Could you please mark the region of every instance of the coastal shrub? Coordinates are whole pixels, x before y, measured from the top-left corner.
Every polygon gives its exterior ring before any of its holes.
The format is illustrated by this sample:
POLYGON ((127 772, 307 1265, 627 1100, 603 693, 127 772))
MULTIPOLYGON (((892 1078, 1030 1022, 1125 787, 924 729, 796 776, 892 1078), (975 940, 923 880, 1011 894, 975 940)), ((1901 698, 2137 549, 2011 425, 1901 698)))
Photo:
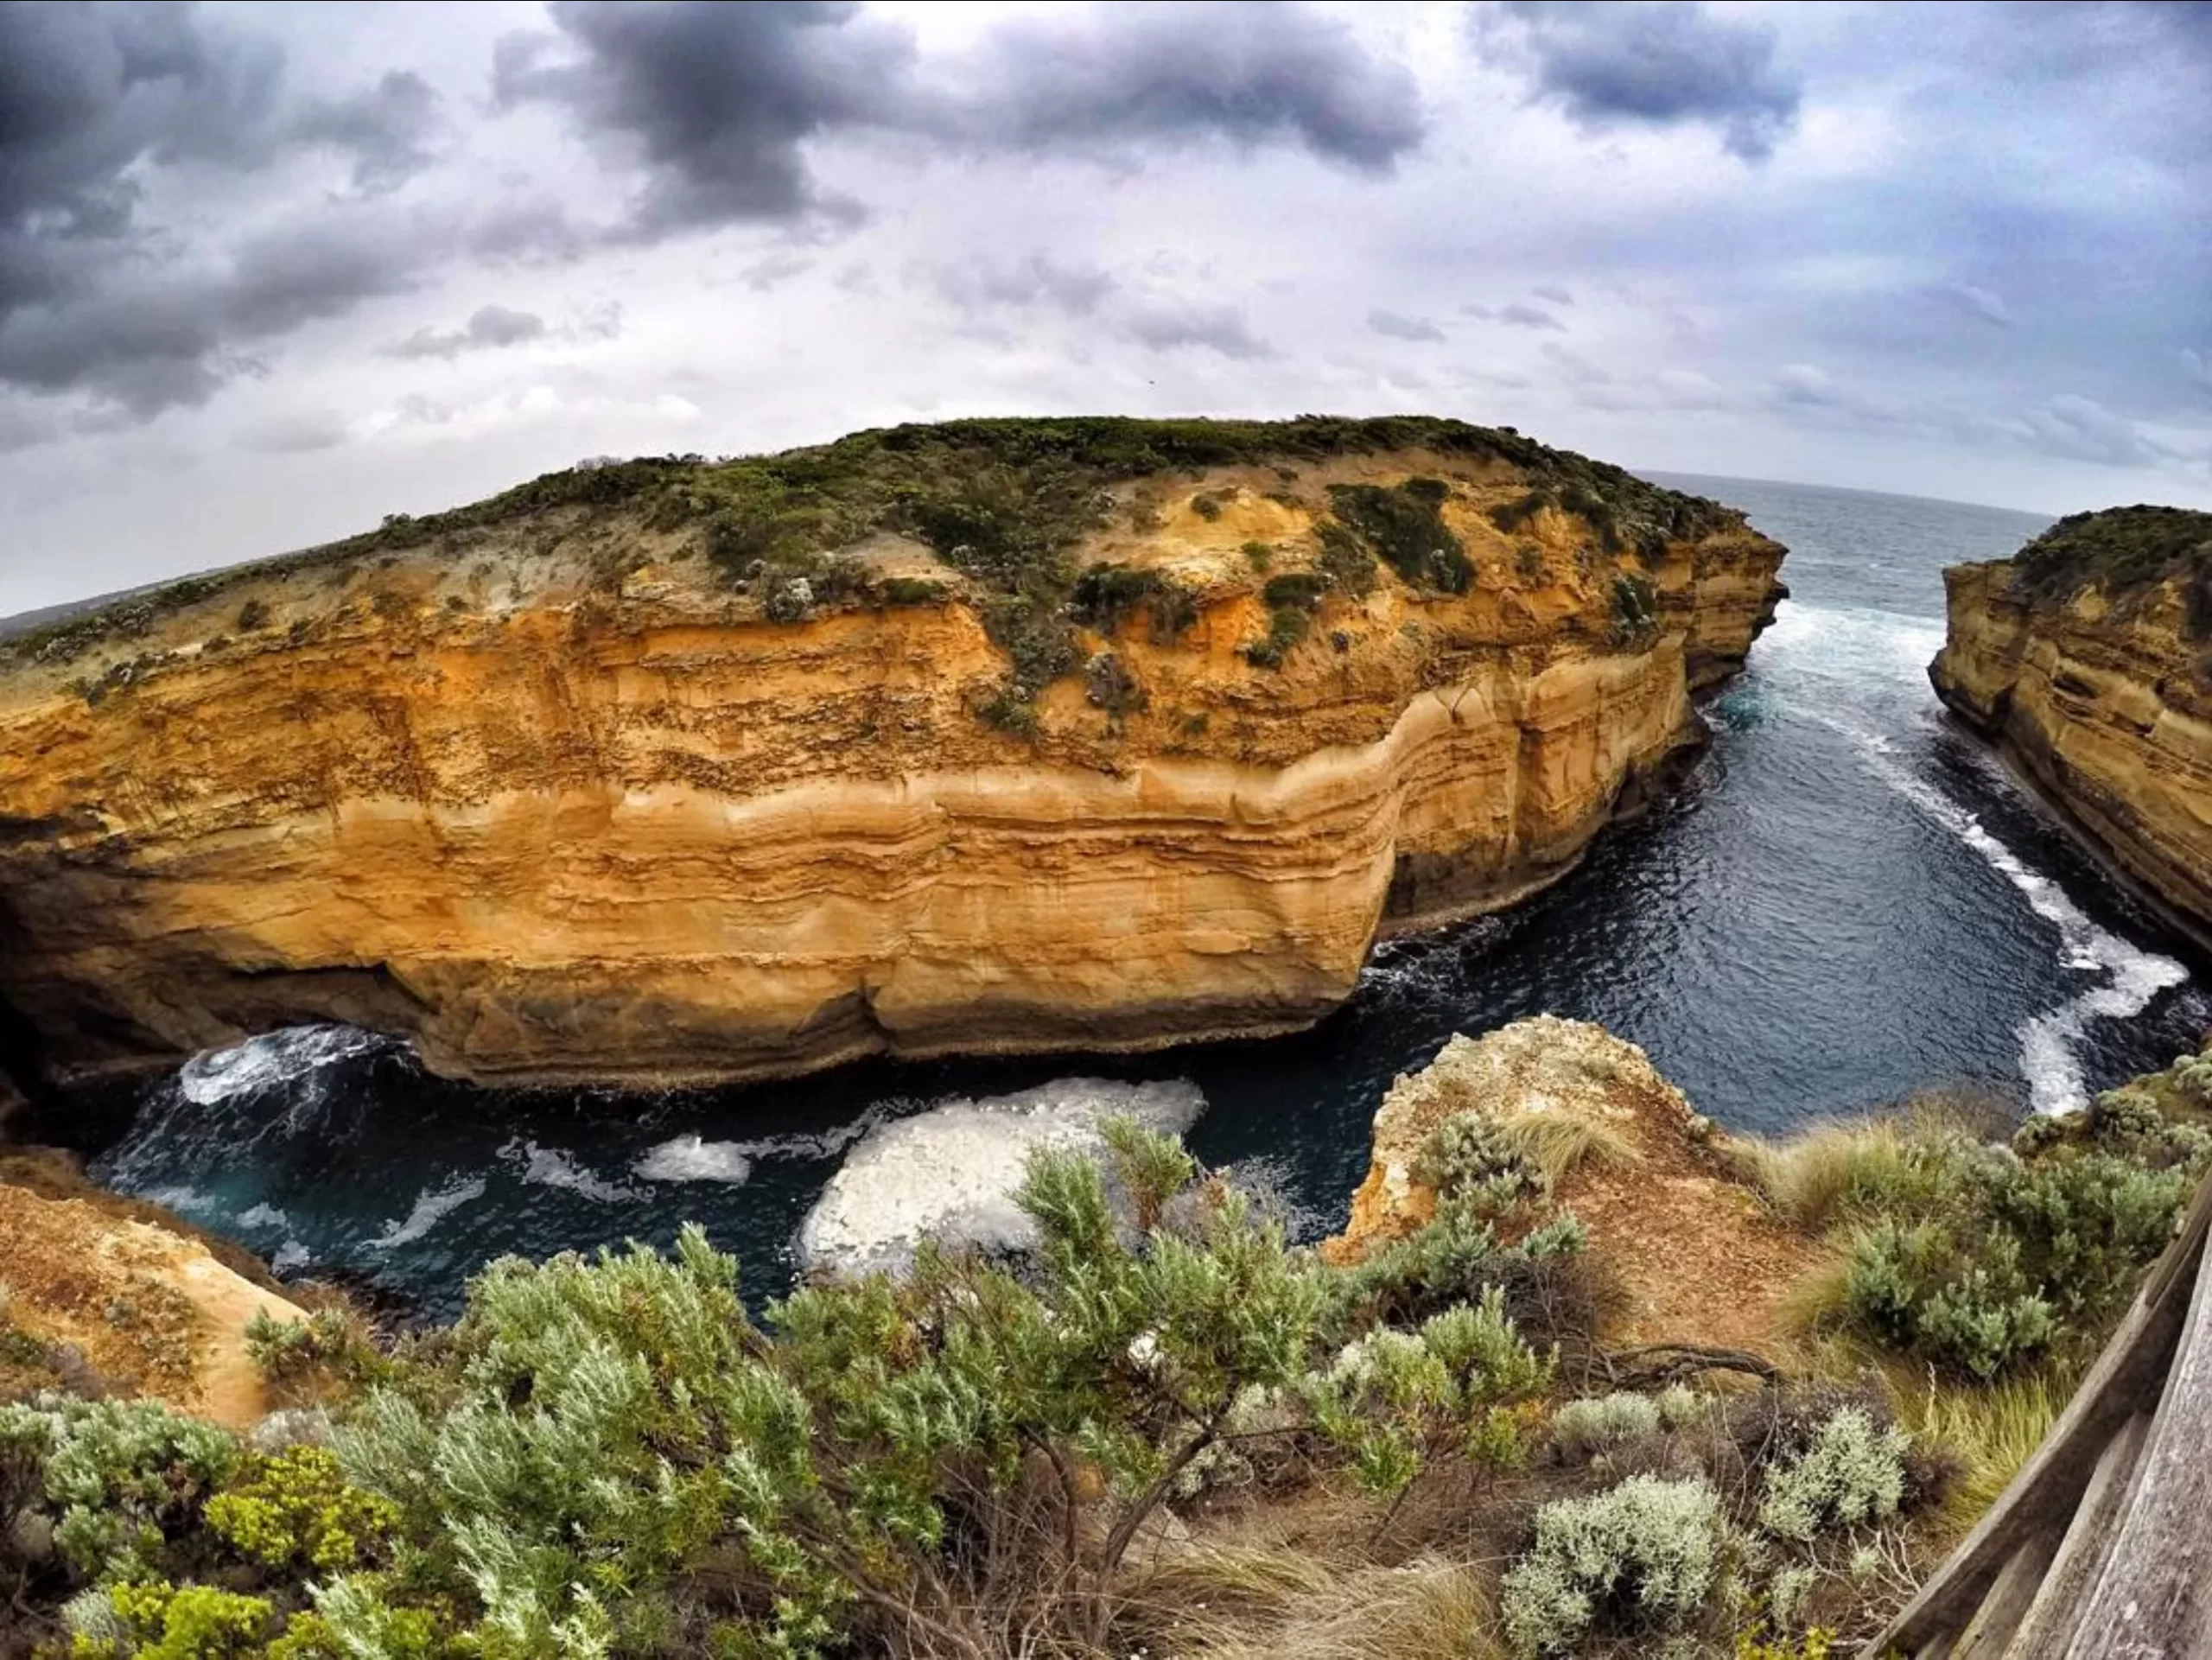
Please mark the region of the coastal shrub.
POLYGON ((2172 577, 2182 582, 2189 600, 2188 620, 2193 634, 2201 639, 2212 633, 2212 607, 2203 607, 2196 597, 2202 576, 2212 564, 2212 513, 2170 506, 2139 505, 2068 515, 2023 547, 2012 559, 2013 581, 2032 598, 2063 601, 2092 582, 2117 595, 2172 577))
POLYGON ((1264 574, 1271 568, 1277 551, 1273 544, 1257 540, 1249 540, 1241 544, 1240 550, 1255 572, 1264 574))
POLYGON ((1281 605, 1270 611, 1268 633, 1262 639, 1245 645, 1242 654, 1255 666, 1271 669, 1279 668, 1289 652, 1305 639, 1311 628, 1311 614, 1306 609, 1295 605, 1281 605))
POLYGON ((1465 593, 1473 580, 1473 569, 1458 537, 1446 525, 1440 512, 1450 489, 1440 480, 1414 477, 1395 487, 1346 484, 1330 486, 1329 495, 1335 517, 1364 542, 1371 551, 1414 586, 1453 594, 1465 593))
POLYGON ((2037 1112, 2024 1120, 2012 1135, 2010 1145, 2015 1155, 2026 1161, 2063 1143, 2084 1126, 2082 1115, 2037 1112))
POLYGON ((35 1514, 50 1526, 53 1542, 65 1561, 83 1580, 101 1582, 153 1577, 167 1538, 194 1525, 200 1505, 238 1468, 240 1450, 227 1432, 154 1402, 87 1401, 49 1392, 28 1402, 0 1407, 0 1498, 14 1497, 18 1515, 35 1514))
MULTIPOLYGON (((1347 1317, 1329 1269, 1287 1245, 1278 1222, 1200 1170, 1175 1139, 1112 1120, 1099 1158, 1059 1149, 1034 1154, 1017 1200, 1039 1233, 1034 1254, 1013 1265, 925 1247, 909 1274, 804 1284, 751 1325, 736 1298, 734 1265, 687 1229, 671 1260, 647 1250, 492 1264, 472 1284, 467 1311, 427 1359, 369 1390, 333 1435, 344 1480, 385 1508, 348 1511, 316 1460, 291 1454, 283 1487, 308 1489, 318 1502, 281 1511, 260 1554, 289 1562, 381 1536, 412 1608, 436 1598, 463 1612, 456 1638, 499 1656, 630 1650, 772 1654, 990 1646, 978 1621, 1005 1617, 1096 1647, 1113 1614, 1107 1584, 1151 1517, 1242 1456, 1231 1438, 1294 1434, 1343 1459, 1367 1486, 1399 1491, 1440 1451, 1506 1458, 1518 1442, 1511 1407, 1548 1383, 1550 1362, 1518 1332, 1501 1290, 1427 1311, 1403 1328, 1347 1317), (687 1571, 707 1559, 717 1564, 706 1587, 687 1571)), ((255 1466, 238 1490, 268 1501, 275 1466, 255 1466)), ((315 1619, 338 1625, 331 1595, 318 1592, 315 1619)), ((221 1526, 243 1536, 246 1508, 234 1505, 221 1526)))
POLYGON ((113 1656, 121 1660, 247 1660, 267 1653, 263 1645, 276 1617, 268 1600, 206 1585, 177 1586, 161 1580, 117 1585, 105 1593, 109 1606, 107 1617, 89 1607, 81 1616, 73 1653, 85 1660, 113 1656))
POLYGON ((2102 1144, 2158 1143, 2165 1136, 2166 1121, 2154 1097, 2145 1089, 2129 1086, 2102 1091, 2094 1099, 2088 1115, 2088 1128, 2093 1138, 2102 1144))
POLYGON ((1947 1226, 1929 1221, 1908 1226, 1887 1220, 1866 1231, 1854 1247, 1846 1286, 1847 1307, 1853 1319, 1870 1333, 1907 1352, 1983 1380, 2047 1350, 2056 1331, 2050 1302, 2030 1287, 2019 1267, 2018 1242, 1999 1235, 1980 1243, 1979 1250, 1961 1245, 1947 1226))
POLYGON ((1090 703, 1117 717, 1143 707, 1148 700, 1141 684, 1117 653, 1109 651, 1095 653, 1086 664, 1084 672, 1085 696, 1090 703))
POLYGON ((1093 564, 1075 580, 1068 608, 1073 620, 1109 636, 1117 632, 1127 617, 1141 610, 1148 619, 1152 638, 1156 641, 1172 640, 1197 620, 1197 599, 1185 588, 1158 572, 1107 563, 1093 564))
POLYGON ((1599 1495, 1551 1501, 1537 1512, 1533 1542, 1504 1576, 1501 1608, 1506 1630, 1516 1650, 1529 1657, 1568 1653, 1591 1637, 1628 1638, 1681 1631, 1700 1618, 1723 1568, 1724 1526, 1719 1495, 1700 1477, 1669 1481, 1641 1473, 1599 1495))
POLYGON ((1325 575, 1335 587, 1354 598, 1363 597, 1373 590, 1378 560, 1359 537, 1340 522, 1327 519, 1318 527, 1319 548, 1315 568, 1325 575))
POLYGON ((930 580, 899 576, 884 579, 877 590, 884 605, 895 607, 920 607, 935 604, 945 597, 949 590, 944 583, 930 580))
POLYGON ((1614 578, 1611 592, 1611 640, 1616 646, 1642 642, 1657 629, 1656 595, 1649 579, 1637 573, 1621 573, 1614 578))
POLYGON ((1357 1479, 1373 1492, 1401 1492, 1440 1447, 1457 1442, 1462 1449, 1504 1431, 1510 1439, 1510 1419, 1494 1420, 1486 1409, 1536 1395, 1550 1382, 1553 1365, 1524 1341, 1505 1311, 1503 1291, 1492 1286, 1472 1305, 1462 1303, 1430 1317, 1414 1331, 1380 1327, 1345 1345, 1326 1371, 1310 1376, 1302 1388, 1319 1433, 1350 1453, 1357 1479))
POLYGON ((1262 589, 1263 601, 1272 608, 1290 607, 1309 611, 1318 607, 1327 587, 1327 579, 1324 575, 1311 571, 1285 572, 1271 577, 1262 589))
POLYGON ((1487 516, 1494 526, 1503 534, 1511 535, 1517 531, 1539 512, 1548 507, 1556 506, 1557 503, 1552 493, 1542 489, 1530 491, 1510 501, 1495 506, 1488 511, 1487 516))
POLYGON ((248 1354, 280 1396, 293 1398, 360 1382, 379 1371, 384 1363, 369 1335, 353 1314, 340 1307, 318 1310, 303 1320, 280 1321, 259 1309, 248 1320, 243 1332, 248 1354))
POLYGON ((1734 1156, 1779 1212, 1808 1230, 1853 1228, 1840 1299, 1843 1315, 1883 1343, 1960 1374, 1987 1379, 2051 1350, 2094 1341, 2126 1302, 2142 1271, 2164 1247, 2193 1180, 2212 1154, 2212 1140, 2194 1125, 2164 1120, 2139 1090, 2100 1109, 2106 1129, 2081 1136, 2067 1121, 2031 1122, 2014 1132, 2012 1148, 1986 1144, 1974 1113, 1953 1104, 1857 1125, 1828 1126, 1783 1148, 1740 1147, 1734 1156))
POLYGON ((352 1568, 377 1548, 399 1521, 396 1506, 346 1483, 335 1456, 321 1447, 291 1447, 274 1455, 253 1455, 236 1481, 207 1503, 205 1518, 211 1530, 243 1555, 270 1568, 335 1571, 352 1568))
POLYGON ((1211 522, 1219 518, 1223 511, 1223 504, 1218 497, 1211 493, 1202 493, 1193 496, 1191 505, 1193 512, 1202 519, 1211 522))
POLYGON ((1894 1425, 1878 1427, 1864 1407, 1846 1404, 1827 1418, 1802 1451, 1768 1465, 1758 1523, 1767 1533, 1800 1543, 1810 1543, 1816 1535, 1832 1528, 1854 1528, 1895 1517, 1904 1498, 1909 1435, 1894 1425))
POLYGON ((1649 1396, 1623 1391, 1599 1397, 1579 1398, 1564 1403, 1554 1410, 1549 1425, 1553 1446, 1569 1461, 1585 1461, 1611 1446, 1658 1434, 1662 1427, 1660 1403, 1649 1396))

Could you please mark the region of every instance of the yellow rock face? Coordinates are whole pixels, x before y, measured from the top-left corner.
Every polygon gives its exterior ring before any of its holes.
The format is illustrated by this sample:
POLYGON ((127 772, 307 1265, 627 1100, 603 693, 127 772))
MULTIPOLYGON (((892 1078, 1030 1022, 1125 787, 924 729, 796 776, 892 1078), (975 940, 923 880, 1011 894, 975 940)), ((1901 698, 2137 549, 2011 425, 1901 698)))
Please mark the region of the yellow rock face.
POLYGON ((1313 467, 1289 494, 1269 469, 1228 469, 1145 487, 1127 518, 1076 554, 1166 572, 1196 601, 1197 620, 1170 639, 1138 614, 1084 649, 1111 652, 1140 687, 1141 706, 1115 716, 1090 703, 1080 673, 1046 688, 1033 736, 996 730, 976 709, 1008 667, 979 620, 980 595, 917 544, 875 537, 854 558, 941 588, 919 604, 825 606, 803 621, 773 622, 672 538, 621 514, 560 509, 447 548, 237 589, 89 658, 0 673, 0 995, 43 1032, 54 1062, 76 1067, 173 1056, 285 1021, 334 1017, 411 1035, 440 1072, 505 1080, 728 1078, 786 1073, 863 1054, 1135 1046, 1307 1024, 1347 995, 1377 931, 1502 905, 1564 871, 1598 829, 1700 732, 1689 694, 1738 666, 1778 595, 1779 546, 1741 527, 1645 558, 1603 555, 1586 523, 1550 507, 1506 537, 1484 515, 1524 487, 1509 467, 1466 470, 1413 454, 1313 467), (1447 476, 1446 517, 1478 569, 1465 595, 1421 595, 1384 570, 1369 595, 1329 595, 1279 670, 1254 667, 1242 653, 1268 626, 1248 542, 1268 542, 1277 573, 1310 565, 1325 484, 1447 476), (1630 571, 1656 590, 1657 626, 1622 637, 1615 586, 1630 571))
POLYGON ((2189 636, 2183 598, 2171 583, 2113 607, 2093 588, 2068 605, 2028 605, 2011 594, 2009 563, 1961 566, 1947 571, 1948 641, 1929 671, 1943 702, 1999 744, 2008 757, 2100 847, 2190 923, 2212 925, 2212 683, 2204 678, 2205 648, 2189 636))

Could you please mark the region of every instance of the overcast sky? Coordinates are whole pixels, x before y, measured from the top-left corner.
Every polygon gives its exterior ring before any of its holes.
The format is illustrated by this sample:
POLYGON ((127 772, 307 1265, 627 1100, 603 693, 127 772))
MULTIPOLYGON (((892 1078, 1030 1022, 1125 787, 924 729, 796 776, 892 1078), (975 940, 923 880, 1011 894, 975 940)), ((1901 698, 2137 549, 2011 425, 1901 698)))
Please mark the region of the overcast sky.
POLYGON ((1502 424, 1630 466, 1857 486, 2051 511, 2152 499, 2212 506, 2212 5, 1379 4, 0 5, 0 614, 289 548, 472 499, 588 455, 775 449, 871 425, 971 414, 1436 412, 1502 424))

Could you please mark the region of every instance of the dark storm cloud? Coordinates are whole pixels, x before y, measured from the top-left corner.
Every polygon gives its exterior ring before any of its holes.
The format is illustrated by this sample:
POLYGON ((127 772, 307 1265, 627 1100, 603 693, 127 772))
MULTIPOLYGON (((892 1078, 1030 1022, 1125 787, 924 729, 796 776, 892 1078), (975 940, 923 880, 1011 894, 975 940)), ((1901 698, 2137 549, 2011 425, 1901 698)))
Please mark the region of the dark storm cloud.
POLYGON ((462 328, 442 332, 424 327, 386 348, 386 354, 403 359, 440 359, 450 361, 466 353, 502 348, 539 340, 549 333, 545 320, 535 314, 489 303, 475 311, 462 328))
POLYGON ((139 162, 203 161, 246 165, 264 158, 283 54, 268 44, 213 29, 185 6, 57 4, 0 5, 0 312, 68 286, 136 230, 140 189, 126 171, 139 162))
POLYGON ((1421 143, 1426 130, 1416 83, 1405 66, 1371 54, 1342 22, 1305 5, 1236 3, 1086 8, 1011 19, 996 28, 964 73, 959 101, 936 117, 950 130, 992 145, 1023 149, 1116 146, 1138 141, 1220 137, 1245 148, 1291 141, 1326 159, 1372 171, 1384 170, 1421 143))
POLYGON ((431 143, 441 121, 439 96, 419 75, 397 71, 385 73, 370 88, 350 98, 324 101, 302 111, 289 129, 295 137, 308 143, 327 144, 351 156, 353 185, 360 194, 378 194, 397 188, 429 167, 435 157, 431 143))
POLYGON ((1250 361, 1274 358, 1276 349, 1254 334, 1242 311, 1231 305, 1157 302, 1131 310, 1124 321, 1124 331, 1129 338, 1156 351, 1191 347, 1207 349, 1234 360, 1250 361))
POLYGON ((1583 126, 1708 124, 1719 130, 1727 150, 1747 161, 1764 161, 1794 125, 1802 98, 1798 80, 1775 66, 1775 32, 1765 26, 1718 18, 1696 3, 1649 3, 1644 0, 1508 0, 1503 20, 1487 9, 1476 14, 1478 44, 1498 56, 1516 59, 1531 73, 1540 97, 1559 104, 1583 126))
POLYGON ((351 156, 357 188, 385 188, 416 164, 410 147, 434 114, 430 89, 409 75, 389 75, 361 99, 283 109, 280 48, 183 5, 0 4, 0 382, 40 395, 74 394, 138 418, 204 400, 229 377, 257 369, 250 347, 405 285, 411 258, 403 245, 321 221, 187 264, 164 226, 146 220, 144 174, 191 162, 245 173, 276 163, 301 139, 351 156))
POLYGON ((804 4, 785 0, 728 6, 703 0, 570 1, 550 9, 561 37, 517 35, 501 43, 494 69, 494 99, 502 107, 544 99, 565 106, 588 131, 615 135, 633 145, 645 169, 645 185, 632 207, 629 232, 641 240, 734 221, 793 219, 822 204, 799 147, 818 132, 878 120, 886 102, 903 102, 915 50, 909 32, 843 4, 804 4))
POLYGON ((19 308, 0 320, 0 381, 38 392, 78 391, 143 418, 172 406, 203 404, 229 377, 262 367, 244 349, 313 321, 342 315, 367 297, 401 291, 413 281, 412 252, 393 239, 346 227, 323 227, 247 243, 220 265, 183 273, 158 268, 135 270, 60 302, 19 308))
POLYGON ((1446 338, 1440 325, 1427 318, 1378 308, 1369 312, 1366 323, 1372 332, 1390 338, 1415 342, 1443 342, 1446 338))
POLYGON ((494 69, 494 103, 502 109, 538 100, 564 107, 588 134, 614 136, 632 148, 645 179, 615 236, 640 242, 738 222, 791 222, 828 213, 855 219, 858 205, 825 198, 806 164, 805 143, 835 132, 870 130, 992 152, 1119 152, 1133 146, 1216 137, 1243 149, 1292 143, 1328 160, 1379 172, 1418 144, 1424 132, 1416 84, 1407 68, 1370 54, 1342 22, 1303 5, 1234 3, 1086 9, 1005 20, 937 80, 921 74, 911 32, 852 5, 766 3, 739 6, 696 0, 565 0, 550 12, 559 35, 515 35, 501 43, 494 69))
POLYGON ((1542 285, 1530 289, 1535 297, 1562 306, 1571 306, 1575 303, 1572 292, 1562 286, 1552 285, 1542 285))

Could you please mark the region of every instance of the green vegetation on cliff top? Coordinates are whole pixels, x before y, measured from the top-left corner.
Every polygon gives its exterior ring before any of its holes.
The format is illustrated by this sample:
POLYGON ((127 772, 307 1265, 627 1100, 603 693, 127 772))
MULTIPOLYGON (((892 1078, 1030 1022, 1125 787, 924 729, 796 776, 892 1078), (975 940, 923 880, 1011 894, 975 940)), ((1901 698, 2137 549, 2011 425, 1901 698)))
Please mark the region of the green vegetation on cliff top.
POLYGON ((2192 631, 2201 636, 2212 633, 2212 512, 2160 506, 2138 505, 2069 515, 2026 544, 2012 560, 2017 584, 2029 597, 2044 601, 2064 601, 2092 583, 2116 597, 2171 579, 2183 582, 2188 595, 2192 631))
MULTIPOLYGON (((561 510, 633 513, 653 531, 696 531, 698 545, 734 586, 756 587, 774 616, 837 597, 850 575, 830 569, 828 555, 880 531, 920 539, 986 591, 993 633, 1014 655, 1025 692, 1073 665, 1052 618, 1076 582, 1068 551, 1104 518, 1109 487, 1154 474, 1198 476, 1210 467, 1268 464, 1292 480, 1297 467, 1344 455, 1427 450, 1441 463, 1502 463, 1517 469, 1531 487, 1527 512, 1546 504, 1583 515, 1608 550, 1657 553, 1669 540, 1704 536, 1740 522, 1719 504, 1649 484, 1620 468, 1541 444, 1514 431, 1426 416, 1354 419, 1307 415, 1282 422, 1104 417, 977 419, 867 430, 822 446, 728 461, 675 455, 585 465, 547 474, 483 501, 418 518, 395 514, 376 531, 314 549, 180 581, 50 622, 0 644, 0 656, 63 662, 107 639, 144 634, 162 616, 245 585, 303 570, 340 569, 411 552, 459 558, 493 529, 561 510)), ((1435 502, 1368 488, 1332 501, 1333 512, 1408 581, 1456 593, 1469 577, 1457 543, 1429 534, 1435 502)))

